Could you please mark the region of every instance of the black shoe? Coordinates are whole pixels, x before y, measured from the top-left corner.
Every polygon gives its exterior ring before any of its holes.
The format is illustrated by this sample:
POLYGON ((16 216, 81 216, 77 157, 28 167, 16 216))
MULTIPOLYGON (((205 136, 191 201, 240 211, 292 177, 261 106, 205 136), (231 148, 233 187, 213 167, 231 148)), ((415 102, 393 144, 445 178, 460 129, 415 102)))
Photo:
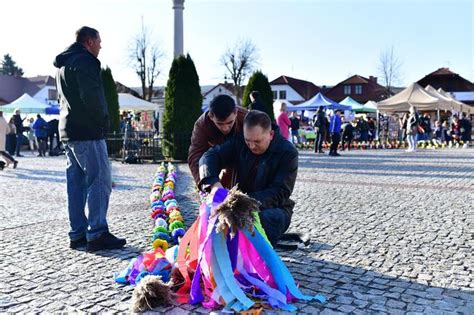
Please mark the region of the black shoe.
POLYGON ((85 247, 87 245, 87 241, 86 237, 82 237, 82 238, 73 241, 72 239, 70 242, 70 248, 73 249, 77 249, 83 247, 85 247))
POLYGON ((15 160, 13 163, 13 169, 16 169, 18 164, 18 161, 15 160))
POLYGON ((98 238, 94 240, 90 241, 87 242, 87 251, 95 251, 105 249, 117 249, 121 248, 126 244, 126 240, 124 239, 118 238, 109 232, 103 234, 98 238))

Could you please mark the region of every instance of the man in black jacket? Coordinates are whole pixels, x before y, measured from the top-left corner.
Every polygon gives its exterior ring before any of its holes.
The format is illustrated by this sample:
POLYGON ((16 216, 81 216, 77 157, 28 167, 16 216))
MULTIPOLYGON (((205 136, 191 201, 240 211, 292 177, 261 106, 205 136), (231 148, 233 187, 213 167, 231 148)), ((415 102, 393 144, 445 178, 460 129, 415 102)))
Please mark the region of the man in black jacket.
POLYGON ((264 112, 251 110, 244 119, 244 134, 236 137, 207 151, 200 159, 200 188, 205 191, 210 191, 214 188, 222 187, 219 181, 219 172, 228 165, 236 171, 235 184, 238 184, 240 190, 244 192, 261 203, 259 216, 263 227, 270 242, 275 245, 289 227, 295 203, 290 198, 296 180, 298 165, 298 152, 292 144, 282 137, 276 127, 271 125, 270 117, 264 112))
POLYGON ((313 119, 313 123, 316 135, 314 151, 316 153, 325 153, 322 149, 322 145, 325 140, 327 132, 327 129, 329 125, 326 118, 326 115, 322 106, 320 106, 317 111, 313 119))
POLYGON ((109 232, 106 218, 112 185, 111 180, 111 170, 108 158, 105 136, 109 120, 108 111, 101 78, 101 64, 97 58, 101 47, 101 39, 98 30, 85 26, 76 31, 76 42, 56 57, 54 64, 58 69, 56 78, 59 95, 60 111, 59 131, 61 140, 65 145, 67 161, 67 186, 69 219, 71 229, 69 233, 71 249, 75 249, 86 246, 88 251, 119 248, 123 247, 127 241, 116 237, 109 232), (87 200, 89 215, 85 216, 85 206, 87 200))

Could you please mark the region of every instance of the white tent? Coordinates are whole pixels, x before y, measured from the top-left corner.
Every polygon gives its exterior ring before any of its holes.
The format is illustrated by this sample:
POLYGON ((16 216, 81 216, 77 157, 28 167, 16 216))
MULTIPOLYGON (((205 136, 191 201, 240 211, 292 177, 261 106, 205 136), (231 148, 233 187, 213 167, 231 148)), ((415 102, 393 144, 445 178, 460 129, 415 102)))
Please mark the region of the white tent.
POLYGON ((415 106, 419 110, 423 111, 430 110, 435 110, 439 109, 440 104, 440 100, 436 97, 432 96, 416 83, 412 83, 407 87, 403 90, 397 94, 385 100, 378 102, 377 109, 381 112, 404 112, 409 110, 410 106, 415 106))
POLYGON ((377 109, 377 103, 373 101, 368 101, 364 104, 363 109, 375 112, 377 109))
POLYGON ((43 114, 49 106, 33 98, 29 95, 25 93, 20 97, 11 103, 3 106, 0 106, 0 110, 6 113, 14 113, 15 109, 19 109, 23 113, 43 114))
POLYGON ((444 95, 439 92, 433 87, 430 85, 426 85, 425 89, 430 95, 439 99, 440 101, 439 107, 440 111, 441 109, 458 112, 461 111, 461 105, 451 98, 448 97, 444 95))
POLYGON ((449 93, 445 91, 441 88, 440 87, 437 91, 437 92, 446 97, 452 100, 459 108, 458 112, 462 111, 464 112, 471 113, 472 111, 472 107, 457 100, 453 97, 449 93))
POLYGON ((159 110, 159 108, 157 104, 149 102, 139 98, 127 93, 118 93, 119 99, 119 106, 120 110, 143 111, 155 111, 159 110))

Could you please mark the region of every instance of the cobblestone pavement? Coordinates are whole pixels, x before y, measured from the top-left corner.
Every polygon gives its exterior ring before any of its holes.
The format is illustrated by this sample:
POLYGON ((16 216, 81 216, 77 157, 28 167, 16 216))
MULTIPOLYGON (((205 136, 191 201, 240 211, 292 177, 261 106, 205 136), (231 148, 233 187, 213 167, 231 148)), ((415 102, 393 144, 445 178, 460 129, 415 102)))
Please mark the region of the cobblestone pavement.
MULTIPOLYGON (((306 294, 324 293, 329 301, 324 306, 315 302, 297 303, 299 313, 320 314, 347 313, 386 313, 391 314, 414 313, 474 313, 474 261, 472 256, 474 244, 474 150, 453 149, 410 153, 394 150, 342 152, 343 157, 335 158, 303 151, 300 155, 300 168, 294 194, 297 204, 290 229, 308 231, 313 243, 307 248, 280 254, 306 294)), ((114 177, 117 185, 112 194, 109 215, 111 232, 127 238, 127 249, 102 251, 94 254, 69 249, 67 236, 68 226, 65 188, 64 157, 42 158, 28 156, 21 159, 17 170, 8 169, 0 173, 0 312, 51 312, 55 311, 118 312, 128 310, 133 287, 114 284, 113 273, 125 268, 130 259, 149 249, 151 222, 148 216, 147 200, 156 165, 124 165, 113 161, 114 177)), ((187 166, 183 164, 178 166, 179 173, 177 193, 188 225, 193 222, 197 208, 196 196, 187 166)), ((173 305, 156 311, 177 314, 190 312, 208 313, 204 308, 188 305, 173 305)))

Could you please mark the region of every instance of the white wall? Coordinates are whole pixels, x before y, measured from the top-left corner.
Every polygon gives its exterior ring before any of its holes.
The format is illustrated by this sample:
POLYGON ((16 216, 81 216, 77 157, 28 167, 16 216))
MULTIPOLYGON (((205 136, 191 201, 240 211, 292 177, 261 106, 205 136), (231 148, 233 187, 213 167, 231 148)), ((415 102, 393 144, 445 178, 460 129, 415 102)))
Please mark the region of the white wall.
POLYGON ((210 103, 216 96, 224 94, 225 95, 227 95, 233 98, 235 102, 236 101, 237 101, 235 96, 232 92, 225 88, 221 86, 218 86, 218 87, 214 89, 208 94, 203 98, 203 107, 208 107, 210 103))
POLYGON ((56 90, 56 86, 45 86, 33 96, 33 98, 45 104, 58 105, 57 99, 51 100, 53 99, 49 99, 49 92, 47 91, 51 90, 49 89, 56 90))
POLYGON ((279 99, 280 95, 279 91, 283 91, 282 90, 286 91, 286 100, 291 101, 304 101, 305 99, 292 88, 288 85, 271 85, 272 92, 273 91, 277 91, 277 99, 279 99))

